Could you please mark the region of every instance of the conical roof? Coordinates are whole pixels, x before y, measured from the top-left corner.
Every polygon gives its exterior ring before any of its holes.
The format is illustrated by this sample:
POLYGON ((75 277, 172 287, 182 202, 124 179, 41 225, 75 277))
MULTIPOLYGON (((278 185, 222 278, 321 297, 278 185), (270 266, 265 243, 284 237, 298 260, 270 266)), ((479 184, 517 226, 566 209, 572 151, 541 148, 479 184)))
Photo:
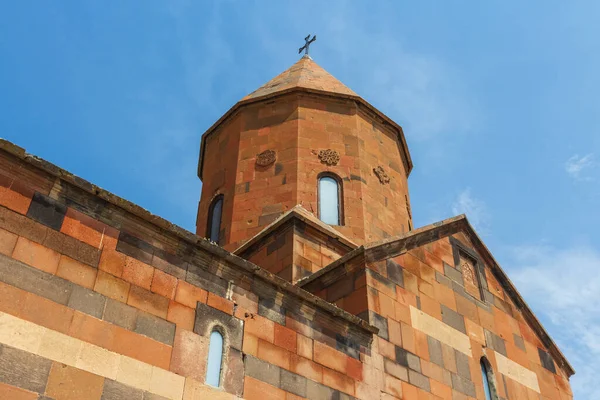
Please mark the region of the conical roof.
POLYGON ((322 91, 349 96, 359 96, 322 68, 308 56, 304 56, 297 62, 288 69, 268 82, 264 85, 242 99, 242 101, 263 97, 297 87, 322 91))

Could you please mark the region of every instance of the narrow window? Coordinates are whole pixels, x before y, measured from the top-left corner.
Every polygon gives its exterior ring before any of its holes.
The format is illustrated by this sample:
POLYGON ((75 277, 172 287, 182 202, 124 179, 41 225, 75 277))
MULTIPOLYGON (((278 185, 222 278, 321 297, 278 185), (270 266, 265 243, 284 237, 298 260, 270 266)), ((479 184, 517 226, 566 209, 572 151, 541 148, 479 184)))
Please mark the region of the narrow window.
POLYGON ((215 243, 219 243, 220 232, 221 226, 221 221, 223 200, 223 196, 219 195, 218 197, 214 199, 209 208, 208 216, 207 233, 208 238, 215 243))
POLYGON ((341 198, 340 181, 333 176, 328 174, 320 177, 318 181, 318 204, 319 218, 328 225, 341 225, 341 198))
POLYGON ((480 361, 481 370, 485 397, 485 400, 492 400, 496 399, 495 395, 495 391, 492 386, 491 381, 491 373, 488 364, 487 360, 483 357, 480 361), (494 394, 494 397, 491 395, 494 394))
POLYGON ((221 333, 216 330, 211 331, 209 347, 206 379, 206 383, 214 387, 220 387, 223 353, 223 337, 221 333))

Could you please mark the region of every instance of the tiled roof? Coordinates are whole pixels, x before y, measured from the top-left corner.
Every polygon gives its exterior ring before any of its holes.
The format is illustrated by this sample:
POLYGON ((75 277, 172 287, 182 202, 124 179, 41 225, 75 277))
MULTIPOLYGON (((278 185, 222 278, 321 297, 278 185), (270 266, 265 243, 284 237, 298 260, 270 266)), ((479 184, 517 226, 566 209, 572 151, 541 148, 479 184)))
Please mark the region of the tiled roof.
POLYGON ((297 62, 288 69, 268 82, 260 88, 243 98, 242 101, 270 95, 274 93, 297 87, 301 88, 310 89, 350 96, 359 96, 321 67, 308 56, 304 56, 297 62))

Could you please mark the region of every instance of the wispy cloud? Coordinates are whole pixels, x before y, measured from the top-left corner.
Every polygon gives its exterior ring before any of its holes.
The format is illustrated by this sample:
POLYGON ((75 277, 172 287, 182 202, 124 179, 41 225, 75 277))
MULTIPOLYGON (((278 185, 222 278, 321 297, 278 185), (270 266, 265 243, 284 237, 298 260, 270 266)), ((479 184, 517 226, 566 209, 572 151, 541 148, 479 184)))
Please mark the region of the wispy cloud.
POLYGON ((569 176, 578 181, 592 181, 593 177, 585 173, 591 169, 595 167, 594 155, 590 153, 584 156, 580 156, 577 154, 569 158, 565 164, 565 170, 569 176))
POLYGON ((452 211, 455 215, 460 214, 465 214, 478 233, 485 236, 489 233, 490 216, 485 203, 481 200, 473 196, 469 187, 459 193, 452 204, 452 211))
POLYGON ((559 347, 573 365, 577 372, 572 379, 572 385, 576 398, 597 398, 600 392, 597 388, 597 369, 600 356, 600 286, 600 252, 585 245, 561 248, 544 245, 542 246, 522 246, 513 248, 508 252, 511 259, 509 264, 510 276, 526 300, 542 320, 559 347))

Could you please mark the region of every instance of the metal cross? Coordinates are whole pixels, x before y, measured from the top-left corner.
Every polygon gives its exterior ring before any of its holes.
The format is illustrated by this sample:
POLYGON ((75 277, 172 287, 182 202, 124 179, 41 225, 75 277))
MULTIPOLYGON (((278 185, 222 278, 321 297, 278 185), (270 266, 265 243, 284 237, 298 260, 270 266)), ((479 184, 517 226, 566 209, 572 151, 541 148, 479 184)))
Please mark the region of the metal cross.
POLYGON ((305 41, 305 45, 299 49, 299 53, 300 53, 304 50, 305 51, 305 55, 308 55, 309 51, 309 48, 310 44, 316 40, 316 36, 315 34, 311 40, 310 38, 310 34, 304 39, 305 41))

